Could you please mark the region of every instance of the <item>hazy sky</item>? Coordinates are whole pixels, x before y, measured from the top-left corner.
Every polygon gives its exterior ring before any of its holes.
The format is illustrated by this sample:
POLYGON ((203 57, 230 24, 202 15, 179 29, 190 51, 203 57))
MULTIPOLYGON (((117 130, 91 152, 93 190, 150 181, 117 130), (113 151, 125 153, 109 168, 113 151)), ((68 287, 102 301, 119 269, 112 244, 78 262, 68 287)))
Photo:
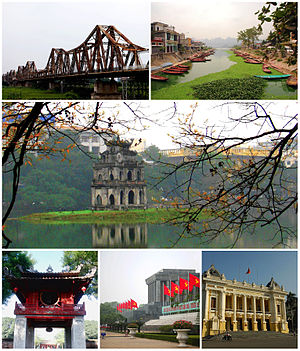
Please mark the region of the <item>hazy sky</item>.
POLYGON ((271 251, 204 251, 202 258, 202 273, 210 267, 212 263, 219 272, 224 274, 226 278, 231 280, 235 278, 239 281, 245 280, 246 282, 265 285, 273 278, 280 286, 283 285, 285 290, 289 292, 297 293, 297 251, 279 251, 275 250, 271 251), (247 271, 249 267, 251 272, 250 274, 245 274, 247 271))
POLYGON ((148 289, 145 280, 162 269, 194 269, 200 273, 200 262, 201 256, 199 250, 180 250, 176 249, 162 250, 150 250, 137 249, 133 250, 117 250, 101 252, 100 257, 100 292, 101 290, 100 303, 113 301, 124 302, 131 298, 136 301, 138 305, 143 304, 148 302, 148 289))
MULTIPOLYGON (((224 38, 231 37, 236 38, 238 31, 250 28, 259 24, 257 17, 254 13, 262 8, 264 3, 254 2, 211 1, 189 1, 171 1, 172 5, 170 7, 170 1, 152 3, 151 18, 151 22, 156 21, 165 23, 174 26, 176 31, 194 39, 210 39, 218 37, 224 38)), ((268 35, 271 26, 267 24, 264 27, 264 34, 268 35)))
POLYGON ((3 44, 2 48, 3 56, 3 73, 13 69, 17 69, 18 65, 25 65, 27 61, 34 60, 38 69, 45 69, 50 52, 52 48, 62 48, 69 50, 78 46, 85 40, 96 25, 113 25, 134 43, 149 48, 150 18, 150 7, 147 1, 130 0, 126 1, 110 1, 106 0, 96 1, 74 1, 67 0, 58 2, 41 0, 32 2, 24 1, 16 2, 4 1, 2 14, 3 20, 2 32, 3 44))

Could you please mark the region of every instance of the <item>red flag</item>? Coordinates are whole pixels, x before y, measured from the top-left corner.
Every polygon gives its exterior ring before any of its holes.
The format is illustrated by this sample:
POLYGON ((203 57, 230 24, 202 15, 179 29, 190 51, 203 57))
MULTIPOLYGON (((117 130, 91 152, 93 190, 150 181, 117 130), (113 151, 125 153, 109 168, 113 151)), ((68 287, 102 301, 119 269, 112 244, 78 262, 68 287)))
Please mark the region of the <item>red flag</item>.
POLYGON ((120 304, 118 304, 117 307, 117 311, 121 312, 120 311, 120 304))
POLYGON ((193 287, 195 286, 200 288, 200 279, 194 275, 190 274, 189 275, 189 291, 192 291, 193 287))
POLYGON ((164 285, 164 295, 166 295, 171 296, 171 292, 169 288, 168 287, 164 285))
POLYGON ((127 303, 128 309, 132 309, 131 301, 129 299, 127 303))
POLYGON ((179 285, 180 293, 182 293, 182 291, 189 288, 189 281, 185 279, 181 278, 179 280, 179 285))
POLYGON ((181 293, 179 291, 179 286, 176 284, 172 282, 171 283, 171 296, 173 297, 175 293, 177 294, 181 293))
POLYGON ((138 307, 137 303, 133 300, 131 298, 131 308, 138 308, 138 307))
POLYGON ((246 273, 244 274, 250 274, 251 272, 249 266, 248 269, 246 273))

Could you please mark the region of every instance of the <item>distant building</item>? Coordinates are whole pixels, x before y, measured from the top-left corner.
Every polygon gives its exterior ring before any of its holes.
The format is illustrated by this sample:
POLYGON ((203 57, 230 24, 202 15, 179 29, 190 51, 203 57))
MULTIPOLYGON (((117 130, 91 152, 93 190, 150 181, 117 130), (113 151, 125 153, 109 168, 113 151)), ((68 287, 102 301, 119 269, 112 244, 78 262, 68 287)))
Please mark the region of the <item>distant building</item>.
POLYGON ((152 54, 159 53, 174 53, 178 52, 179 38, 179 33, 175 31, 175 27, 161 22, 152 22, 151 25, 151 38, 152 54))
POLYGON ((281 287, 272 278, 266 286, 246 283, 245 281, 241 282, 226 279, 225 275, 220 273, 212 264, 209 269, 202 274, 202 311, 203 315, 202 332, 202 336, 215 335, 229 330, 234 331, 242 330, 243 331, 274 331, 284 333, 289 332, 286 314, 285 300, 288 293, 281 287))
POLYGON ((131 142, 118 140, 112 140, 106 143, 107 150, 100 154, 100 159, 93 166, 93 178, 91 187, 92 197, 92 209, 99 210, 107 209, 118 210, 132 208, 147 208, 147 203, 146 184, 144 178, 144 168, 143 161, 137 161, 137 152, 130 150, 131 142))

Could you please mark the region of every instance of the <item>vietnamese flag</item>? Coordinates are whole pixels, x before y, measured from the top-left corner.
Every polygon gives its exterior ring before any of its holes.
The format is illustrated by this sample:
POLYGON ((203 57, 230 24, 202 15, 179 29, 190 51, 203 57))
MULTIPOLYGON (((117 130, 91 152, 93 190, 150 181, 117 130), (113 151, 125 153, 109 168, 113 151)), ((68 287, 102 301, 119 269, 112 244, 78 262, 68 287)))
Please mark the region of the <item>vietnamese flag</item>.
POLYGON ((131 308, 138 308, 138 307, 137 303, 133 300, 131 298, 131 308))
POLYGON ((180 292, 181 294, 183 290, 188 290, 189 286, 189 281, 185 279, 181 278, 179 280, 179 286, 180 292))
POLYGON ((169 288, 168 287, 164 285, 164 295, 166 295, 171 296, 171 292, 169 288))
POLYGON ((200 279, 194 275, 190 274, 189 275, 189 282, 190 286, 189 287, 189 291, 192 291, 193 287, 195 286, 200 288, 200 279))
POLYGON ((129 299, 127 303, 128 309, 132 309, 131 301, 129 299))
POLYGON ((251 274, 250 268, 248 266, 248 269, 246 273, 244 274, 251 274))
POLYGON ((179 286, 176 284, 172 282, 171 283, 171 296, 173 297, 175 293, 177 294, 181 293, 179 291, 179 286))

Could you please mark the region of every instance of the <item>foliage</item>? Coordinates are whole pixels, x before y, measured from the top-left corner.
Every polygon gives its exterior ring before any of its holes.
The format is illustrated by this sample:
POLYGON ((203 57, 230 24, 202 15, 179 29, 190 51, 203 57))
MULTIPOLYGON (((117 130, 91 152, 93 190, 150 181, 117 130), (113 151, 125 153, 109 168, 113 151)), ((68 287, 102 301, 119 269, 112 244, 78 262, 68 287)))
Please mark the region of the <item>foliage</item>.
POLYGON ((9 298, 13 293, 12 288, 7 281, 4 274, 4 269, 7 268, 14 276, 18 277, 22 276, 18 266, 21 266, 25 270, 30 268, 34 266, 34 261, 27 252, 17 251, 3 251, 2 258, 2 303, 7 303, 9 298))
POLYGON ((194 97, 198 99, 213 100, 228 100, 259 99, 262 97, 266 83, 266 82, 261 79, 253 77, 248 78, 236 78, 228 79, 216 80, 212 82, 203 84, 197 86, 193 86, 194 92, 194 97))
POLYGON ((159 327, 159 329, 162 333, 173 334, 173 326, 171 325, 163 325, 159 327))
MULTIPOLYGON (((67 267, 71 270, 75 270, 79 265, 82 265, 81 274, 86 274, 91 271, 94 267, 98 267, 98 251, 64 251, 63 260, 63 267, 67 267)), ((85 294, 89 296, 93 295, 96 299, 98 295, 98 275, 96 270, 95 275, 87 289, 85 294)))
POLYGON ((98 339, 98 322, 93 320, 85 320, 84 325, 85 323, 85 331, 86 339, 98 339))
POLYGON ((184 320, 178 320, 173 323, 173 329, 192 329, 193 325, 192 322, 184 320))
POLYGON ((117 312, 116 308, 118 304, 118 302, 108 302, 104 303, 100 303, 100 324, 103 325, 107 324, 110 325, 117 323, 124 323, 126 319, 126 318, 119 313, 117 312))
POLYGON ((138 328, 138 324, 136 323, 129 323, 127 326, 127 328, 138 328))
POLYGON ((286 308, 287 320, 289 324, 289 328, 290 332, 297 332, 298 328, 297 326, 298 324, 298 301, 297 297, 294 293, 290 292, 289 293, 287 296, 286 303, 286 308))
POLYGON ((5 317, 3 317, 2 320, 2 339, 13 339, 14 335, 14 330, 15 318, 5 317))
POLYGON ((238 31, 238 35, 237 40, 242 42, 246 47, 250 47, 250 46, 254 47, 255 41, 257 41, 259 36, 262 34, 262 29, 254 26, 254 27, 243 30, 239 32, 238 31))
POLYGON ((177 188, 188 197, 187 202, 183 197, 174 205, 185 209, 184 215, 177 217, 177 223, 186 227, 181 236, 186 234, 204 236, 208 242, 227 234, 235 238, 233 245, 240 239, 243 233, 254 233, 260 228, 271 231, 278 240, 278 245, 287 245, 288 240, 296 236, 295 222, 297 210, 297 189, 296 185, 297 173, 296 157, 297 143, 297 114, 292 108, 288 114, 279 117, 277 111, 273 112, 269 105, 254 102, 241 104, 240 109, 236 110, 237 103, 227 103, 219 107, 222 113, 222 108, 226 108, 227 121, 218 126, 213 123, 201 124, 197 115, 197 104, 193 107, 192 112, 179 120, 181 132, 173 139, 180 147, 190 151, 195 156, 181 162, 174 167, 173 174, 179 171, 189 174, 189 182, 176 183, 177 188), (203 179, 208 178, 213 182, 208 191, 201 192, 192 180, 196 172, 201 172, 203 179), (209 217, 202 225, 200 231, 197 216, 208 213, 209 217), (289 166, 284 164, 287 157, 293 157, 295 162, 289 166), (245 129, 251 125, 251 132, 245 135, 245 129))

